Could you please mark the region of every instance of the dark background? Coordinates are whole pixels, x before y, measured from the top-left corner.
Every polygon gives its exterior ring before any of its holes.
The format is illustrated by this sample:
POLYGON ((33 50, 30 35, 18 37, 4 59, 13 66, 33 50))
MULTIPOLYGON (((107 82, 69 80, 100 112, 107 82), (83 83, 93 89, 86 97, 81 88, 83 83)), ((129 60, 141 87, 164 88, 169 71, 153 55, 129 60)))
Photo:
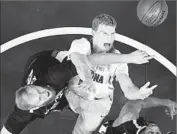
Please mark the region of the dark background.
MULTIPOLYGON (((38 2, 32 1, 34 2, 1 2, 1 44, 28 33, 50 28, 63 27, 91 27, 91 20, 97 15, 101 13, 107 13, 113 16, 116 20, 118 24, 117 28, 117 32, 146 44, 160 53, 176 65, 176 61, 175 57, 176 51, 176 2, 168 1, 169 13, 167 18, 163 24, 154 28, 144 26, 138 19, 136 15, 136 7, 138 2, 119 2, 114 1, 94 2, 95 1, 79 2, 56 2, 54 1, 38 2)), ((29 56, 36 52, 43 50, 59 49, 60 50, 68 49, 73 39, 82 37, 82 35, 66 35, 62 36, 54 36, 31 41, 23 44, 7 51, 1 54, 1 127, 12 110, 14 103, 14 93, 19 88, 23 72, 23 68, 29 56)), ((157 88, 154 92, 154 96, 162 98, 168 98, 175 101, 176 87, 175 83, 176 77, 168 70, 155 60, 152 60, 150 64, 144 65, 129 65, 129 69, 130 75, 134 83, 138 86, 142 86, 145 82, 149 81, 153 84, 158 84, 157 88)), ((37 120, 26 127, 22 134, 66 134, 70 134, 75 123, 77 115, 71 112, 64 111, 61 113, 53 113, 51 114, 43 120, 41 119, 37 120)), ((176 118, 172 121, 164 114, 164 108, 156 108, 143 111, 142 114, 149 120, 155 120, 163 132, 171 130, 175 133, 176 131, 176 118)), ((109 116, 110 119, 114 119, 118 114, 125 99, 119 88, 119 84, 114 84, 118 90, 116 90, 114 103, 109 116)), ((120 50, 123 53, 128 53, 134 51, 135 49, 124 44, 116 42, 116 48, 120 50)))

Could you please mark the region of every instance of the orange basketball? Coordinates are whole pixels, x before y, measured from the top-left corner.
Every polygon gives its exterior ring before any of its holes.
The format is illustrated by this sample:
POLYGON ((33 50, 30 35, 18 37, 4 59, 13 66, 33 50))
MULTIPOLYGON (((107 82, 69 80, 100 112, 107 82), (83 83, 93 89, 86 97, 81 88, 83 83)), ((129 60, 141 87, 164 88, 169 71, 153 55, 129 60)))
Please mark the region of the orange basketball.
POLYGON ((137 15, 140 21, 147 26, 156 26, 162 23, 167 18, 168 12, 168 7, 166 2, 164 1, 166 0, 142 0, 138 3, 137 8, 137 15))

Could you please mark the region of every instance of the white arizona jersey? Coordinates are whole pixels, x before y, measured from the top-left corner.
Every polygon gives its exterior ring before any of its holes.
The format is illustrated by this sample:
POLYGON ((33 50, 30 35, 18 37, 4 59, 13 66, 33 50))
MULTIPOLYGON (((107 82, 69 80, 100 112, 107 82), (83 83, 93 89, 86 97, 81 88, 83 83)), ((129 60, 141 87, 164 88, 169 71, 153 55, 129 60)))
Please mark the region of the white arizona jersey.
MULTIPOLYGON (((127 64, 123 63, 118 63, 120 64, 112 64, 100 66, 95 66, 93 70, 91 70, 92 78, 95 84, 96 88, 96 97, 99 98, 103 98, 111 95, 112 98, 113 96, 113 92, 114 88, 112 83, 115 76, 119 73, 124 73, 128 74, 128 68, 127 64)), ((75 40, 74 40, 71 45, 71 47, 68 54, 71 54, 72 52, 76 52, 87 55, 90 55, 92 51, 92 45, 87 39, 83 38, 75 40)), ((70 80, 69 84, 69 88, 76 87, 74 86, 80 84, 80 80, 79 76, 76 76, 70 80)), ((116 53, 121 53, 117 50, 115 49, 111 52, 116 53)))

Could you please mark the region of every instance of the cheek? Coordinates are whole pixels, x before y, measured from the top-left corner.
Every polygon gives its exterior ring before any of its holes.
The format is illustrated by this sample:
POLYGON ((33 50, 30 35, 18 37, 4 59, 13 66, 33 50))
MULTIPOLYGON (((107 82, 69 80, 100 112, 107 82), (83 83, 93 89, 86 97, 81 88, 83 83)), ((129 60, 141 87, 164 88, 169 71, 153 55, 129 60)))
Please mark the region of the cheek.
POLYGON ((110 41, 107 36, 102 36, 104 35, 101 36, 100 34, 99 38, 99 42, 102 44, 110 42, 110 41))
POLYGON ((104 42, 104 37, 103 37, 99 35, 97 36, 96 36, 95 40, 98 45, 103 43, 101 42, 104 42))

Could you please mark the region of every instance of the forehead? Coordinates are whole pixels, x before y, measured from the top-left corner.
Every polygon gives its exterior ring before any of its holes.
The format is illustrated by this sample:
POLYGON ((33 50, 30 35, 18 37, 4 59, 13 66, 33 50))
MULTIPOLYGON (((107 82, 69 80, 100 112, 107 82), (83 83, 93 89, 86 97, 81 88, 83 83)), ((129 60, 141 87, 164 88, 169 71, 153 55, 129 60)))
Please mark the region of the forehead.
POLYGON ((110 26, 102 24, 101 23, 98 27, 97 32, 101 32, 110 33, 114 33, 115 31, 115 27, 114 26, 110 26))

